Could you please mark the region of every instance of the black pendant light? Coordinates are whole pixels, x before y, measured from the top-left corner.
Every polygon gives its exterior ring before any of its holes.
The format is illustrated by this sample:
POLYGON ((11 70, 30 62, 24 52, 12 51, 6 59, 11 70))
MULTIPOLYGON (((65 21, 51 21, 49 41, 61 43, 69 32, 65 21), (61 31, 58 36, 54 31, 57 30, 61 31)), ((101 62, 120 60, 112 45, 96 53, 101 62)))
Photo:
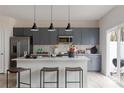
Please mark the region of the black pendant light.
POLYGON ((52 13, 53 9, 52 11, 53 7, 51 4, 51 23, 48 29, 48 31, 55 31, 55 29, 52 22, 52 13))
POLYGON ((70 21, 70 6, 68 4, 68 24, 65 30, 66 31, 72 31, 70 21))
POLYGON ((38 30, 35 20, 36 22, 35 16, 36 18, 36 6, 34 6, 34 20, 33 27, 32 25, 31 31, 39 31, 39 28, 38 30))

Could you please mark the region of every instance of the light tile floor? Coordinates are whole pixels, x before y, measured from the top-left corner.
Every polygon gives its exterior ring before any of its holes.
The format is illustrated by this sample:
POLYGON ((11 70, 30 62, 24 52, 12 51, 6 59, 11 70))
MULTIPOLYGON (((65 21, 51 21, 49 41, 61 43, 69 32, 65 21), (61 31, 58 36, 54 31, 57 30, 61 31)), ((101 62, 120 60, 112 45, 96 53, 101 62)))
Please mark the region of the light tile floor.
POLYGON ((119 85, 111 79, 99 73, 95 72, 88 72, 88 88, 119 88, 123 87, 119 85))
MULTIPOLYGON (((110 78, 106 77, 103 75, 99 73, 95 72, 88 72, 88 88, 120 88, 123 86, 120 86, 112 80, 110 78)), ((6 88, 6 75, 4 74, 0 74, 0 88, 6 88)), ((15 87, 16 81, 16 79, 15 74, 11 74, 10 77, 10 87, 15 87)))

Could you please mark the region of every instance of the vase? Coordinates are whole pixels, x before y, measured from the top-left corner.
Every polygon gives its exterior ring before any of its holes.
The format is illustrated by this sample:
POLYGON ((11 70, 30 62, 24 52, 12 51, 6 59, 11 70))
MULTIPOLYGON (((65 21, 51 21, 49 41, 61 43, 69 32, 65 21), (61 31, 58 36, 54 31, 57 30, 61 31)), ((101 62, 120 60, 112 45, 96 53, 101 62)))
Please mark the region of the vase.
POLYGON ((74 57, 75 55, 75 53, 73 52, 68 52, 68 57, 74 57))

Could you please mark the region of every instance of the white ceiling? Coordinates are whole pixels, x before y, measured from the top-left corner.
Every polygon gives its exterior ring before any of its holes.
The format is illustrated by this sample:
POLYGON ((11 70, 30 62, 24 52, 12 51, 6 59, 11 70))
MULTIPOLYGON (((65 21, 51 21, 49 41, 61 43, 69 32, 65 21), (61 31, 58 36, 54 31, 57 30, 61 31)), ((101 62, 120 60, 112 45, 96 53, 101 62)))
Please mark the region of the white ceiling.
MULTIPOLYGON (((116 6, 108 5, 72 5, 74 6, 70 6, 70 10, 71 20, 98 20, 111 10, 111 9, 115 7, 116 6)), ((4 6, 0 5, 0 15, 4 15, 12 17, 16 19, 23 20, 32 20, 33 18, 33 6, 31 5, 5 5, 7 6, 3 5, 4 6)), ((64 5, 56 5, 54 6, 53 7, 53 20, 67 20, 68 18, 68 6, 64 5)), ((39 20, 50 20, 50 6, 48 5, 38 5, 40 6, 36 6, 36 19, 39 20)))

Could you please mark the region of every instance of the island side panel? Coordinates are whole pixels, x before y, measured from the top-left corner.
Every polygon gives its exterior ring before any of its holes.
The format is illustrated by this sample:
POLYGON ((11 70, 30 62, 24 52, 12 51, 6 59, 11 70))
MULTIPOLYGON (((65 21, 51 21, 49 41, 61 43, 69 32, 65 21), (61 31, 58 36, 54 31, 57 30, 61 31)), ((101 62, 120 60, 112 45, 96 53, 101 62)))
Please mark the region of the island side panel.
MULTIPOLYGON (((68 61, 62 61, 64 62, 57 60, 59 61, 53 60, 46 60, 42 61, 44 60, 40 61, 41 60, 37 61, 39 60, 35 61, 34 59, 32 60, 18 60, 17 62, 17 66, 20 67, 31 68, 32 73, 31 77, 32 87, 38 88, 39 86, 40 88, 40 69, 43 67, 59 67, 59 86, 60 88, 64 88, 65 86, 65 67, 82 67, 83 69, 83 86, 86 87, 87 87, 87 64, 86 60, 80 61, 81 62, 77 61, 79 62, 75 61, 70 62, 68 61)), ((22 75, 21 80, 25 82, 27 82, 29 78, 28 72, 24 72, 20 75, 22 75)), ((55 74, 51 74, 53 75, 51 76, 48 74, 46 78, 49 77, 50 77, 50 80, 54 80, 55 78, 55 74)), ((71 75, 70 77, 77 77, 77 76, 73 74, 73 76, 70 74, 71 75)), ((48 87, 52 87, 55 85, 50 84, 52 85, 48 87)), ((77 87, 79 86, 74 86, 77 87)))

